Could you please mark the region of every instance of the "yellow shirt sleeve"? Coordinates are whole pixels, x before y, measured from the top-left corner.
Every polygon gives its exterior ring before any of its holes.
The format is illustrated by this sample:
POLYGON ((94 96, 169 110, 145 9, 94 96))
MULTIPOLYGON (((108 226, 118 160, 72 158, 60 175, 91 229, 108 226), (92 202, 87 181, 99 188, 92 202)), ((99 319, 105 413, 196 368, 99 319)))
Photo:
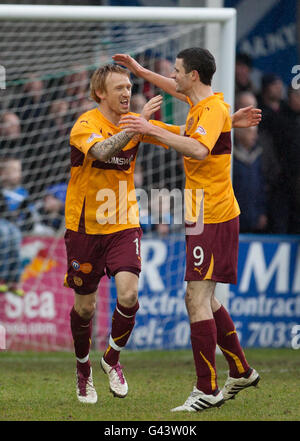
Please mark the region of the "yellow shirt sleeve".
MULTIPOLYGON (((180 135, 180 126, 175 125, 167 124, 163 122, 155 120, 149 120, 150 123, 157 126, 162 128, 170 132, 175 134, 180 135)), ((149 135, 144 135, 142 139, 143 143, 144 142, 161 146, 167 149, 169 148, 166 144, 159 142, 155 137, 147 136, 149 135)))
POLYGON ((153 120, 148 121, 154 125, 158 126, 175 134, 180 135, 180 126, 175 125, 171 124, 168 124, 161 121, 153 120))
POLYGON ((71 131, 70 138, 70 144, 75 147, 79 149, 80 151, 86 155, 91 147, 97 142, 100 142, 104 140, 104 138, 100 131, 91 121, 87 120, 83 118, 78 120, 73 127, 71 131))
MULTIPOLYGON (((202 112, 194 132, 189 136, 195 139, 208 148, 210 152, 211 152, 218 139, 224 128, 225 122, 228 118, 229 114, 227 108, 221 103, 217 103, 213 106, 205 107, 202 112)), ((230 125, 228 130, 230 132, 230 125)))

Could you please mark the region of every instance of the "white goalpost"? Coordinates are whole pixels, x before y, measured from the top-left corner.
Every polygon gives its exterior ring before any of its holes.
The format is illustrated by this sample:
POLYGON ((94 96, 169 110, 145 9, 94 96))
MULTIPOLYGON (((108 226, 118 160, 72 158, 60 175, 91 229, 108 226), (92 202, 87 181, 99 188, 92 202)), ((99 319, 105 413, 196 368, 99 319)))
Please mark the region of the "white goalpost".
MULTIPOLYGON (((236 10, 231 8, 69 6, 50 6, 1 4, 0 12, 0 189, 19 206, 18 226, 23 236, 23 243, 18 257, 22 267, 22 282, 26 295, 22 299, 9 291, 0 295, 0 325, 6 327, 7 347, 24 349, 28 347, 44 350, 72 348, 72 343, 69 327, 69 314, 73 301, 73 291, 62 286, 66 264, 63 237, 64 227, 62 205, 69 176, 69 132, 79 115, 95 106, 89 98, 89 82, 92 72, 101 65, 112 62, 112 55, 116 53, 129 53, 143 65, 169 77, 177 53, 184 48, 196 46, 209 47, 210 42, 205 39, 205 28, 212 23, 219 24, 216 61, 218 74, 213 84, 213 89, 224 93, 224 100, 234 107, 234 92, 236 10), (22 168, 22 175, 14 186, 6 188, 2 171, 13 164, 19 162, 22 168), (48 201, 55 199, 56 207, 48 201)), ((178 256, 182 256, 182 266, 184 262, 184 246, 178 245, 178 232, 183 240, 182 230, 170 228, 166 236, 146 228, 144 234, 144 249, 143 274, 141 278, 141 309, 137 324, 147 337, 134 337, 131 347, 158 347, 174 337, 173 321, 182 320, 177 327, 178 347, 184 347, 187 341, 188 324, 183 312, 183 279, 178 274, 178 256), (151 317, 150 303, 162 298, 160 314, 151 317), (167 262, 164 274, 160 274, 163 254, 167 262), (149 342, 152 328, 154 343, 149 342), (154 332, 159 328, 164 337, 154 332), (176 318, 179 309, 181 316, 176 318)), ((182 188, 184 177, 181 160, 174 152, 166 152, 151 146, 142 145, 139 150, 136 168, 136 188, 144 188, 147 192, 152 188, 182 188)), ((105 343, 110 311, 110 290, 108 280, 103 280, 94 331, 95 348, 99 348, 105 343)), ((188 110, 187 105, 164 93, 163 109, 154 116, 168 123, 183 124, 188 110)), ((133 77, 132 111, 139 112, 144 101, 160 91, 140 79, 133 77)), ((10 259, 13 268, 15 258, 4 248, 0 253, 0 285, 3 271, 1 259, 10 259)))

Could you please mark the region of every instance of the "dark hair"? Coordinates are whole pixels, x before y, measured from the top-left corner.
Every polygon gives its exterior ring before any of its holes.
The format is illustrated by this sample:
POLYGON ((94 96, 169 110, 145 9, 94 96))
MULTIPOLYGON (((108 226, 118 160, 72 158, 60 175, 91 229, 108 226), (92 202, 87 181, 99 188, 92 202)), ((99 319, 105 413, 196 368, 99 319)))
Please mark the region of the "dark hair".
POLYGON ((277 75, 274 73, 265 73, 262 78, 262 82, 261 83, 262 90, 264 90, 269 87, 268 86, 277 81, 281 81, 281 78, 277 75))
POLYGON ((212 78, 216 70, 216 65, 215 60, 212 54, 206 49, 195 47, 182 50, 178 54, 176 58, 183 59, 183 65, 187 74, 193 70, 195 70, 198 72, 201 82, 206 85, 211 85, 212 78))
POLYGON ((252 67, 252 59, 248 54, 244 53, 238 53, 236 56, 236 64, 243 64, 247 66, 251 69, 252 67))

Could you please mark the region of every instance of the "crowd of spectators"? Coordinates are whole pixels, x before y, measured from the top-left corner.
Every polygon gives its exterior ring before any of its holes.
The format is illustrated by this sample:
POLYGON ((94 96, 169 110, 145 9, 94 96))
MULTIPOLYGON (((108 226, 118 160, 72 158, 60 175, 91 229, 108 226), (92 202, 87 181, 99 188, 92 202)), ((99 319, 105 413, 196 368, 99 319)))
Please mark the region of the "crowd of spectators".
POLYGON ((241 208, 240 224, 242 233, 300 234, 300 89, 295 89, 291 86, 285 86, 281 78, 273 73, 266 73, 262 75, 259 88, 253 80, 253 71, 251 59, 245 54, 238 54, 236 68, 236 110, 247 105, 258 106, 262 111, 262 120, 257 129, 235 130, 234 143, 233 178, 234 189, 241 208))

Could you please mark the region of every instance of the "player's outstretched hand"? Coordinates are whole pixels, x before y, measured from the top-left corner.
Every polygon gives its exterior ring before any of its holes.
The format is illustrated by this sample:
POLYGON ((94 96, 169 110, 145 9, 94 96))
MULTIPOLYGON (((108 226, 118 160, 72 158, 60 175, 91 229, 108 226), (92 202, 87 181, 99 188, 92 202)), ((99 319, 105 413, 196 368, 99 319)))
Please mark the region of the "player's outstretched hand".
POLYGON ((161 95, 157 95, 150 99, 144 106, 141 113, 141 117, 142 117, 147 120, 149 120, 152 115, 157 111, 160 109, 163 99, 163 98, 161 95))
POLYGON ((112 56, 112 59, 117 63, 124 66, 131 71, 134 75, 138 76, 139 71, 142 69, 142 66, 128 54, 116 54, 112 56))
POLYGON ((232 117, 232 124, 233 128, 246 128, 248 127, 257 126, 260 122, 262 118, 262 113, 261 109, 255 108, 253 106, 249 106, 240 109, 233 114, 232 117))
POLYGON ((150 134, 151 129, 153 128, 152 124, 142 117, 138 117, 133 115, 127 115, 122 117, 119 124, 126 132, 129 132, 137 134, 150 134))

